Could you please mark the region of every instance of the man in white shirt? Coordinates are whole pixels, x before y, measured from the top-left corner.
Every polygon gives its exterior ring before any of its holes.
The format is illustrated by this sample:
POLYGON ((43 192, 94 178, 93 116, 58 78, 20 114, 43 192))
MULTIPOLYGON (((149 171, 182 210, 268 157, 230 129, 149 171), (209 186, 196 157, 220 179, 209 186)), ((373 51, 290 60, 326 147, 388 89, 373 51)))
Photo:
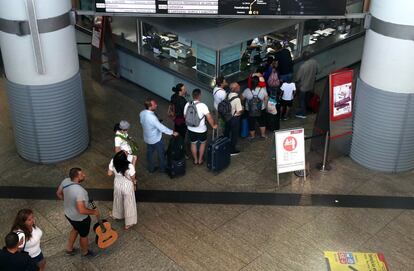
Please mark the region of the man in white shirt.
POLYGON ((179 134, 161 124, 158 118, 155 114, 157 108, 157 104, 155 100, 151 99, 148 99, 144 102, 145 110, 141 111, 140 116, 140 121, 143 128, 143 135, 144 141, 147 145, 147 153, 148 171, 152 173, 156 171, 157 169, 154 164, 153 159, 153 155, 154 151, 157 151, 158 158, 159 164, 159 168, 161 172, 165 172, 166 163, 165 162, 165 151, 164 144, 162 138, 162 133, 175 136, 179 134))
POLYGON ((236 147, 240 129, 240 121, 243 110, 240 97, 239 98, 240 90, 240 85, 236 82, 230 84, 230 88, 231 92, 228 95, 227 99, 230 101, 232 118, 227 122, 225 127, 224 136, 231 139, 231 147, 232 145, 231 154, 232 156, 240 154, 240 152, 236 147))
MULTIPOLYGON (((217 129, 217 125, 212 117, 206 104, 200 102, 201 94, 201 89, 194 89, 192 93, 193 101, 197 109, 197 113, 200 120, 200 124, 196 127, 188 126, 189 136, 191 143, 191 150, 193 158, 193 162, 195 165, 199 165, 203 164, 204 160, 204 155, 207 138, 207 132, 206 119, 213 129, 217 129), (197 154, 197 143, 200 143, 199 149, 197 154)), ((184 109, 184 116, 186 116, 187 110, 190 104, 191 103, 187 103, 184 109)))
POLYGON ((218 76, 216 80, 216 85, 213 90, 213 97, 214 103, 213 103, 215 111, 213 112, 216 120, 220 127, 224 127, 225 125, 225 121, 221 119, 217 112, 218 108, 218 104, 226 98, 227 94, 225 88, 229 85, 224 77, 224 76, 218 76))

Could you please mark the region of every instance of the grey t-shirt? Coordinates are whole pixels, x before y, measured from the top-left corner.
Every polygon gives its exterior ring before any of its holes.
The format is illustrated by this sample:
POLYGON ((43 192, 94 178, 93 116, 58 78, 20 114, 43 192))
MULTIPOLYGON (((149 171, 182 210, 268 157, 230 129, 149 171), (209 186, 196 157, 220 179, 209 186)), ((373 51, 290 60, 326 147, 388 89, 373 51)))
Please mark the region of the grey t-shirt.
POLYGON ((68 186, 63 189, 64 199, 64 212, 66 216, 70 219, 74 221, 81 221, 88 217, 87 215, 80 214, 77 208, 76 203, 78 201, 84 201, 87 205, 89 200, 87 191, 83 188, 80 184, 72 182, 70 178, 65 178, 62 182, 59 187, 62 188, 68 186))

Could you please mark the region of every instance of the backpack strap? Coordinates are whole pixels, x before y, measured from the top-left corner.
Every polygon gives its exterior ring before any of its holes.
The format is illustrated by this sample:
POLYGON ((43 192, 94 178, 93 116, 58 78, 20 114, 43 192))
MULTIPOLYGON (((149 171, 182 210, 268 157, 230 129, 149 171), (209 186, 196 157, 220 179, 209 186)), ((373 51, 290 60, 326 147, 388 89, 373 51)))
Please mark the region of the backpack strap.
POLYGON ((66 185, 62 187, 62 190, 70 186, 75 185, 80 185, 77 183, 73 183, 66 185))
MULTIPOLYGON (((193 101, 191 103, 192 105, 193 103, 196 109, 197 113, 198 116, 198 111, 197 104, 200 102, 195 103, 197 102, 193 101)), ((200 118, 200 122, 205 116, 204 114, 202 118, 200 118)))
MULTIPOLYGON (((238 98, 239 98, 237 94, 236 96, 232 97, 229 101, 230 105, 232 101, 238 98)), ((237 112, 236 109, 232 116, 234 117, 237 112)))
POLYGON ((218 88, 213 94, 214 97, 219 90, 223 90, 224 92, 224 89, 220 88, 218 88))

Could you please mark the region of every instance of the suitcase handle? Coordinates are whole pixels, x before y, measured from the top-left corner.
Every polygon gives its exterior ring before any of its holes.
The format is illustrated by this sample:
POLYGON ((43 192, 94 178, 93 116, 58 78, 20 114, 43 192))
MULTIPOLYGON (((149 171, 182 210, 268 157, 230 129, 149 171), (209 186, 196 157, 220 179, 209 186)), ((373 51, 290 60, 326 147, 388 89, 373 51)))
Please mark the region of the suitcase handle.
POLYGON ((218 138, 218 129, 214 129, 213 127, 212 138, 213 141, 218 138))

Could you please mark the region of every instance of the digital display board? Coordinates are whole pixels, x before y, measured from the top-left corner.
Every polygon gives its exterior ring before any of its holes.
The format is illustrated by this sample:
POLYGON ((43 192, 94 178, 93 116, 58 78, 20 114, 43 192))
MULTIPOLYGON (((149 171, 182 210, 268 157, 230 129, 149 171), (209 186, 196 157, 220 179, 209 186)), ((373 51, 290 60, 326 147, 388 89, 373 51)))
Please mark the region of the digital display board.
POLYGON ((218 15, 231 16, 235 15, 242 16, 261 16, 265 15, 269 16, 298 15, 323 15, 340 16, 345 14, 346 10, 346 0, 252 0, 160 0, 96 0, 96 12, 119 13, 159 14, 184 15, 192 15, 195 17, 199 15, 218 15))

